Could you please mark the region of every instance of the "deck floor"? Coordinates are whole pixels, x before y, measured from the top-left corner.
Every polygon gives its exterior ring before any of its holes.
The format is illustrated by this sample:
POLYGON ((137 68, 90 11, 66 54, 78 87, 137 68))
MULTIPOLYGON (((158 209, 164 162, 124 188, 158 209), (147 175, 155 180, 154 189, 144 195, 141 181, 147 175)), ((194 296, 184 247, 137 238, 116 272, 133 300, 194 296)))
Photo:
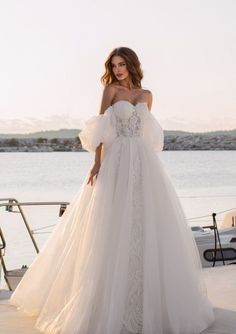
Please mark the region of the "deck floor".
MULTIPOLYGON (((207 334, 236 334, 236 265, 231 265, 229 266, 224 266, 213 268, 208 268, 204 269, 204 275, 207 286, 208 295, 214 307, 216 319, 213 325, 202 333, 207 334)), ((1 334, 34 334, 39 333, 34 327, 35 318, 26 316, 21 312, 17 311, 16 308, 8 303, 8 299, 10 295, 8 292, 1 292, 0 297, 0 328, 1 334)))

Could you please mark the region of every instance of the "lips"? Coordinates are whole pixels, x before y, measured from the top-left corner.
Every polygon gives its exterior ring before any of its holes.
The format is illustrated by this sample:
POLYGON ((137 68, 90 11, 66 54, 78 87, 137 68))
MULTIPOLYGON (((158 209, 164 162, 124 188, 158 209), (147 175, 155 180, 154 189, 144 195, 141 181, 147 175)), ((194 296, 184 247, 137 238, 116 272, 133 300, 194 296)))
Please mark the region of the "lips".
POLYGON ((117 77, 121 77, 123 75, 121 74, 117 74, 117 77))

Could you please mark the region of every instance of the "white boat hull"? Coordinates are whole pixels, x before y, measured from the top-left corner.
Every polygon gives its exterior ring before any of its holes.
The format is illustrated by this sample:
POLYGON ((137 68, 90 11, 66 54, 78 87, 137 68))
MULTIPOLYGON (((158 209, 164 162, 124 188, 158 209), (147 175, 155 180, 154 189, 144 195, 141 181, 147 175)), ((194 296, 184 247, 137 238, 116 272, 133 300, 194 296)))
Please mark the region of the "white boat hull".
POLYGON ((202 264, 203 267, 220 266, 224 264, 236 264, 236 227, 223 228, 218 230, 220 239, 221 247, 217 239, 216 255, 215 253, 215 238, 214 231, 209 229, 205 230, 199 226, 194 226, 196 227, 192 227, 196 243, 198 247, 199 252, 202 264), (215 261, 214 260, 215 254, 216 256, 215 261))

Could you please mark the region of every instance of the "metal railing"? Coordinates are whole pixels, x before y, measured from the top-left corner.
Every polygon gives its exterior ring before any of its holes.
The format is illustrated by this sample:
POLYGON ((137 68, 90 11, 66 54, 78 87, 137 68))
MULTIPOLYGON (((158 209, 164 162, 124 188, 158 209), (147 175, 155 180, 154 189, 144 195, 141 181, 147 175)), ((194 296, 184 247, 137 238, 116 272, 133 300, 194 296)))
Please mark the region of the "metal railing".
MULTIPOLYGON (((24 206, 60 206, 59 215, 61 217, 69 204, 69 202, 20 202, 14 198, 0 198, 0 208, 5 207, 5 210, 9 212, 19 213, 25 226, 28 233, 35 249, 36 253, 39 253, 39 248, 33 234, 34 234, 34 230, 32 230, 26 217, 25 213, 23 209, 24 206), (14 210, 15 207, 19 210, 14 210)), ((6 242, 1 227, 0 230, 0 264, 3 270, 5 280, 10 291, 14 289, 15 282, 19 283, 19 282, 28 266, 22 266, 22 268, 18 269, 11 270, 7 270, 6 264, 4 258, 6 247, 6 242)), ((49 226, 54 226, 53 224, 49 226)))
MULTIPOLYGON (((20 202, 14 198, 0 198, 0 209, 4 206, 6 211, 15 213, 19 213, 26 228, 34 247, 36 253, 39 253, 39 248, 33 234, 40 233, 51 233, 49 232, 41 232, 43 229, 57 225, 55 224, 42 227, 36 228, 32 230, 26 217, 23 207, 30 206, 60 206, 59 212, 59 216, 62 216, 67 207, 71 203, 67 202, 56 201, 54 202, 48 202, 44 201, 40 202, 20 202), (14 210, 15 207, 18 210, 14 210), (39 232, 34 233, 38 230, 39 232)), ((214 250, 212 255, 213 257, 213 265, 214 267, 217 260, 217 250, 219 250, 221 255, 221 260, 225 265, 225 260, 220 238, 220 237, 216 220, 216 215, 224 213, 230 211, 235 210, 236 208, 229 209, 206 215, 195 217, 187 218, 188 221, 201 221, 201 219, 212 218, 213 220, 212 224, 207 225, 202 227, 213 230, 214 234, 214 250)), ((6 279, 9 272, 6 267, 3 256, 6 248, 6 242, 2 231, 0 227, 0 259, 4 273, 6 281, 8 285, 10 290, 12 289, 10 282, 6 279)), ((14 270, 10 272, 12 276, 14 270)))
POLYGON ((39 249, 36 241, 33 235, 33 233, 31 229, 25 214, 22 207, 25 206, 56 206, 60 205, 59 217, 60 215, 61 217, 69 203, 70 202, 19 202, 17 199, 13 198, 0 198, 0 208, 5 207, 7 212, 15 212, 20 213, 21 216, 27 230, 37 253, 39 252, 39 249), (12 208, 17 207, 19 211, 14 211, 12 208))
POLYGON ((221 241, 217 224, 216 217, 216 213, 212 213, 213 224, 211 225, 207 225, 202 227, 204 228, 208 228, 214 231, 214 250, 212 256, 213 254, 213 262, 212 266, 214 267, 216 263, 217 257, 217 243, 219 244, 219 248, 222 259, 223 265, 225 265, 225 260, 222 246, 221 241))

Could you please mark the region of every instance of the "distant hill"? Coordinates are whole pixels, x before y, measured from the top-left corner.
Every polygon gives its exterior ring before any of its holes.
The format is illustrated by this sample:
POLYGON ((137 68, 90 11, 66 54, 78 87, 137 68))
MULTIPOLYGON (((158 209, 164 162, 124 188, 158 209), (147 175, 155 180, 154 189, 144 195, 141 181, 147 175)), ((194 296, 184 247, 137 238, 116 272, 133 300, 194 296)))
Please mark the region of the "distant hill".
POLYGON ((164 130, 165 137, 166 136, 184 136, 192 134, 191 132, 182 131, 178 130, 164 130))
MULTIPOLYGON (((78 129, 61 129, 59 130, 52 130, 36 132, 32 133, 20 134, 0 134, 0 138, 4 139, 11 138, 40 138, 40 137, 49 139, 58 138, 62 138, 71 139, 77 137, 79 133, 82 130, 78 129)), ((236 129, 233 130, 225 131, 198 132, 191 132, 176 130, 165 130, 164 132, 165 136, 183 136, 192 135, 213 136, 223 135, 230 136, 236 136, 236 129)))
POLYGON ((193 135, 210 136, 216 136, 220 135, 231 136, 236 136, 236 129, 232 130, 222 130, 206 132, 190 132, 175 130, 165 130, 164 132, 166 136, 180 136, 193 135))
POLYGON ((55 138, 68 138, 66 139, 74 138, 77 136, 80 131, 79 129, 61 129, 59 130, 53 130, 43 131, 25 134, 0 134, 0 138, 42 138, 52 139, 55 138))
POLYGON ((199 132, 193 133, 196 135, 203 135, 216 136, 221 135, 232 136, 236 136, 236 129, 232 130, 219 131, 203 132, 199 132))

